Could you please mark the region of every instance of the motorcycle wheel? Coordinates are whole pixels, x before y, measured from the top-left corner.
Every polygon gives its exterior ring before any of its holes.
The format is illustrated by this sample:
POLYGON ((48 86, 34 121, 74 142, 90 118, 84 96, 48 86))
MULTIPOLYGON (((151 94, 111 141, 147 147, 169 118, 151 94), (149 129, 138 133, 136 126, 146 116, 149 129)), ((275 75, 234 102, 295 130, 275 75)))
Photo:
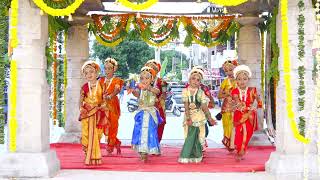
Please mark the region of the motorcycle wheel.
POLYGON ((133 107, 128 106, 128 111, 132 113, 133 112, 135 111, 135 108, 133 107))
POLYGON ((181 112, 176 106, 173 111, 173 114, 178 117, 182 116, 181 115, 181 112))

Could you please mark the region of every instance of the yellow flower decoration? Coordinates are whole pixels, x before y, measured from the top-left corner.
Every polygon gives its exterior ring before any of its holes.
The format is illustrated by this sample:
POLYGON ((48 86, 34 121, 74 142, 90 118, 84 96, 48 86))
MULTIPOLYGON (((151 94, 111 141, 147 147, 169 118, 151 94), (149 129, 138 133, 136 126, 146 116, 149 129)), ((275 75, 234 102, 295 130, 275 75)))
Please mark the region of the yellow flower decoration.
POLYGON ((159 1, 157 0, 147 0, 146 2, 139 4, 134 3, 129 1, 130 0, 119 0, 120 3, 124 6, 132 9, 133 10, 142 10, 146 9, 150 7, 159 1))
POLYGON ((291 83, 291 69, 290 56, 288 28, 288 18, 287 14, 288 8, 288 0, 281 0, 281 10, 282 30, 282 46, 284 58, 284 65, 283 63, 284 71, 284 79, 286 95, 286 108, 287 112, 290 122, 290 126, 295 138, 299 141, 303 143, 309 143, 311 139, 308 139, 299 134, 299 133, 295 119, 295 117, 293 109, 293 93, 291 83))
POLYGON ((85 1, 83 0, 75 0, 74 3, 71 4, 67 7, 63 9, 56 9, 48 6, 44 1, 45 0, 33 0, 34 3, 43 11, 48 14, 52 16, 67 16, 74 13, 76 9, 78 9, 80 5, 85 1))
POLYGON ((9 151, 11 152, 15 152, 16 150, 16 144, 17 136, 16 138, 18 125, 17 120, 17 61, 15 60, 11 60, 10 71, 10 85, 9 102, 10 106, 9 111, 9 138, 10 136, 9 145, 9 151))
POLYGON ((235 6, 239 5, 248 1, 249 0, 208 0, 209 2, 217 5, 226 6, 235 6))

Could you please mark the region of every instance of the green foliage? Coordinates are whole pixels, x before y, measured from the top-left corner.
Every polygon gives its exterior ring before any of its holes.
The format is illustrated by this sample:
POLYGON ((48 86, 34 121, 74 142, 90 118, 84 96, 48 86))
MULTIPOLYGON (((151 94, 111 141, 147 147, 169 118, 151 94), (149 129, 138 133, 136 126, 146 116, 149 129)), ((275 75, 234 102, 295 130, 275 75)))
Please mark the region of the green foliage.
POLYGON ((299 133, 303 136, 305 136, 305 122, 306 124, 305 117, 304 116, 300 116, 299 119, 299 123, 298 127, 299 129, 299 133))
POLYGON ((140 40, 132 41, 130 41, 126 39, 122 42, 115 48, 106 47, 97 43, 98 42, 94 42, 93 49, 93 58, 96 58, 102 60, 102 61, 108 57, 112 57, 116 59, 117 60, 119 64, 119 68, 115 75, 117 75, 124 79, 128 78, 129 73, 136 73, 140 72, 140 70, 147 61, 154 58, 154 49, 150 47, 144 42, 140 40))
POLYGON ((68 29, 71 25, 67 22, 59 17, 55 17, 48 15, 48 23, 49 27, 48 29, 49 33, 49 37, 51 37, 56 33, 60 32, 61 31, 67 31, 68 29))
POLYGON ((9 26, 8 9, 10 5, 11 0, 1 0, 0 5, 0 108, 0 144, 4 144, 5 143, 4 136, 5 138, 4 130, 5 120, 5 116, 3 107, 5 106, 5 93, 4 95, 5 81, 6 76, 5 74, 6 70, 8 67, 8 56, 7 52, 8 46, 8 30, 9 26))
MULTIPOLYGON (((303 59, 305 56, 305 51, 304 38, 305 34, 304 32, 305 18, 303 14, 304 9, 305 9, 303 0, 299 0, 298 4, 299 14, 297 19, 298 23, 298 41, 299 39, 298 48, 298 58, 303 64, 303 59)), ((304 77, 305 73, 305 68, 303 65, 298 67, 299 82, 298 93, 299 94, 298 101, 298 105, 299 105, 298 109, 299 111, 303 111, 304 110, 305 98, 304 99, 305 91, 304 77)), ((301 135, 305 136, 305 118, 302 116, 300 116, 299 119, 299 130, 301 135)))
MULTIPOLYGON (((182 78, 181 70, 184 68, 186 68, 188 65, 188 61, 185 54, 182 53, 174 50, 168 50, 164 51, 161 51, 160 58, 163 65, 166 60, 167 62, 165 72, 163 72, 163 76, 168 73, 171 72, 173 73, 173 70, 175 69, 176 79, 177 80, 181 80, 182 78), (175 64, 176 68, 175 68, 172 67, 173 62, 172 64, 173 59, 175 59, 175 64), (181 65, 181 57, 182 59, 182 68, 181 65)), ((163 70, 164 66, 163 68, 162 66, 162 72, 163 70)))
POLYGON ((278 9, 279 8, 275 7, 271 18, 270 25, 268 26, 271 38, 271 55, 272 59, 271 61, 271 65, 267 73, 266 78, 267 76, 267 81, 270 81, 272 77, 273 78, 278 81, 279 79, 278 59, 279 57, 279 47, 277 42, 276 41, 276 17, 278 13, 278 9))
POLYGON ((192 40, 193 42, 192 35, 193 32, 192 31, 192 26, 191 25, 187 25, 185 28, 185 29, 187 33, 187 35, 184 41, 184 46, 188 47, 192 45, 192 40))
POLYGON ((52 0, 44 0, 45 3, 50 7, 56 9, 62 9, 67 7, 71 4, 75 2, 75 0, 65 0, 57 2, 56 2, 52 0))
POLYGON ((167 67, 168 63, 168 59, 166 56, 163 62, 162 61, 162 66, 160 72, 160 77, 163 78, 166 72, 167 67))

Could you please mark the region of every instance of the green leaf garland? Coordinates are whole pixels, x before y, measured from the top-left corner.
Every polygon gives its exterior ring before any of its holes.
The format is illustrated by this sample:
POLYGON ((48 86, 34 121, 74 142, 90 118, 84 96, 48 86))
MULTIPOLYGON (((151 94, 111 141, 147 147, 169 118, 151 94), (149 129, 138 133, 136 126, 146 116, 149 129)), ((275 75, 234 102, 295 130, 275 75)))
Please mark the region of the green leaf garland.
MULTIPOLYGON (((298 4, 299 14, 297 19, 298 23, 298 41, 299 39, 298 46, 298 57, 299 61, 303 64, 304 62, 303 60, 305 56, 304 34, 305 36, 304 30, 305 18, 303 14, 304 9, 305 9, 303 0, 299 0, 298 4)), ((305 96, 304 98, 305 92, 305 85, 304 81, 305 69, 304 65, 302 65, 298 67, 299 84, 298 89, 298 111, 300 111, 300 112, 304 110, 305 100, 305 96)), ((303 115, 299 115, 299 122, 298 126, 300 134, 305 137, 305 122, 306 124, 305 118, 303 115)))

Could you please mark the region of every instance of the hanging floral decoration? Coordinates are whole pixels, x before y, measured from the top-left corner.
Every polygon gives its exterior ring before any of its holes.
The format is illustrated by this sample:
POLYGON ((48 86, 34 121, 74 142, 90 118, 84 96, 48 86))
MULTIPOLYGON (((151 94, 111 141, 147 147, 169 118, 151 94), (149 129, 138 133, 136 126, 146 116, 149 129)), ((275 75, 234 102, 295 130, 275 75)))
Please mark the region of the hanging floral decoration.
MULTIPOLYGON (((301 63, 301 64, 298 68, 299 83, 298 92, 299 97, 298 98, 298 111, 303 114, 305 99, 304 94, 305 96, 305 87, 304 80, 305 70, 304 63, 303 58, 304 60, 305 52, 304 37, 305 35, 304 30, 305 18, 303 14, 304 8, 304 4, 303 0, 299 0, 298 4, 299 14, 297 19, 298 23, 298 41, 299 39, 298 48, 298 58, 301 63)), ((305 136, 305 118, 302 114, 299 117, 299 131, 302 136, 305 136)))
POLYGON ((174 39, 180 38, 179 37, 179 33, 178 29, 180 22, 178 18, 172 17, 163 17, 157 16, 157 18, 154 18, 154 16, 149 16, 143 15, 140 17, 135 17, 134 21, 133 21, 135 29, 140 35, 143 40, 147 43, 152 46, 160 47, 165 45, 174 39))
POLYGON ((63 90, 64 94, 63 97, 64 101, 63 103, 64 107, 63 112, 63 117, 64 123, 63 123, 65 126, 66 116, 66 99, 67 93, 66 95, 67 89, 67 61, 66 47, 67 41, 67 33, 65 30, 64 35, 64 47, 65 53, 64 51, 64 56, 63 60, 64 66, 63 65, 64 69, 63 71, 64 73, 64 82, 63 80, 64 86, 63 84, 64 92, 63 90))
POLYGON ((11 152, 15 152, 16 150, 16 142, 17 136, 16 138, 18 125, 17 120, 17 76, 18 76, 17 69, 17 61, 15 60, 11 60, 10 67, 10 87, 9 102, 10 106, 9 115, 9 138, 10 136, 9 151, 11 152))
POLYGON ((46 74, 47 76, 47 81, 50 86, 51 91, 49 104, 50 110, 49 108, 50 116, 50 120, 52 120, 54 125, 58 125, 60 127, 64 127, 65 123, 65 108, 66 102, 65 104, 66 93, 65 89, 66 85, 64 84, 66 80, 65 68, 67 62, 65 60, 67 55, 62 55, 63 51, 65 54, 66 36, 68 30, 71 25, 59 17, 48 16, 49 32, 49 41, 46 48, 47 66, 46 74))
POLYGON ((239 5, 248 1, 249 0, 208 0, 209 2, 217 5, 226 6, 235 6, 239 5))
POLYGON ((186 17, 182 17, 182 21, 184 25, 184 27, 187 32, 187 37, 185 38, 184 45, 189 47, 192 43, 194 41, 198 44, 199 44, 206 47, 210 47, 215 46, 219 44, 225 44, 235 32, 239 30, 240 26, 239 24, 231 20, 235 17, 231 16, 222 16, 224 17, 206 18, 198 18, 186 17))
MULTIPOLYGON (((10 66, 10 82, 9 107, 9 138, 10 136, 9 145, 9 151, 11 152, 15 152, 16 150, 17 130, 18 126, 17 117, 17 81, 18 76, 17 69, 17 61, 12 59, 11 58, 10 66)), ((19 3, 18 0, 12 0, 11 3, 10 25, 10 26, 8 54, 12 58, 13 49, 17 47, 18 45, 18 34, 17 30, 18 22, 18 7, 19 3)))
POLYGON ((203 46, 209 47, 220 44, 226 43, 234 33, 238 31, 241 25, 233 21, 234 17, 233 16, 211 17, 199 17, 195 18, 175 16, 174 17, 162 16, 140 15, 140 17, 129 14, 122 14, 120 15, 91 15, 94 21, 89 28, 95 35, 98 42, 103 45, 108 46, 117 46, 124 38, 135 39, 140 38, 150 45, 160 47, 165 45, 175 39, 179 38, 179 31, 178 31, 180 22, 184 23, 185 30, 188 32, 184 42, 185 46, 190 46, 193 41, 203 46), (131 22, 134 28, 130 30, 131 22))
POLYGON ((53 42, 53 53, 52 51, 53 57, 52 71, 53 83, 52 87, 53 97, 53 124, 56 125, 57 117, 57 68, 58 64, 57 59, 57 34, 53 42))
POLYGON ((11 8, 10 21, 10 25, 9 42, 9 50, 8 54, 10 54, 12 53, 12 49, 17 47, 18 43, 17 24, 18 26, 18 0, 12 0, 11 3, 11 8))
POLYGON ((94 33, 95 36, 98 42, 106 46, 115 46, 122 42, 125 37, 130 29, 130 25, 129 21, 131 16, 128 14, 124 14, 122 15, 101 16, 99 15, 92 15, 93 23, 89 25, 89 30, 94 33))
POLYGON ((44 12, 52 16, 68 16, 74 13, 80 6, 84 1, 85 0, 33 0, 34 3, 44 12))
POLYGON ((119 2, 124 6, 132 9, 133 10, 142 10, 147 9, 158 2, 158 0, 118 0, 118 2, 119 2))
POLYGON ((281 7, 282 33, 282 45, 284 62, 283 66, 284 70, 284 77, 286 100, 286 108, 288 117, 290 121, 290 126, 295 138, 299 141, 303 143, 309 143, 311 139, 308 139, 300 135, 297 126, 295 119, 295 115, 293 109, 293 94, 291 82, 291 70, 290 53, 289 44, 288 23, 288 17, 287 13, 288 9, 288 0, 281 0, 280 3, 281 3, 281 7))

